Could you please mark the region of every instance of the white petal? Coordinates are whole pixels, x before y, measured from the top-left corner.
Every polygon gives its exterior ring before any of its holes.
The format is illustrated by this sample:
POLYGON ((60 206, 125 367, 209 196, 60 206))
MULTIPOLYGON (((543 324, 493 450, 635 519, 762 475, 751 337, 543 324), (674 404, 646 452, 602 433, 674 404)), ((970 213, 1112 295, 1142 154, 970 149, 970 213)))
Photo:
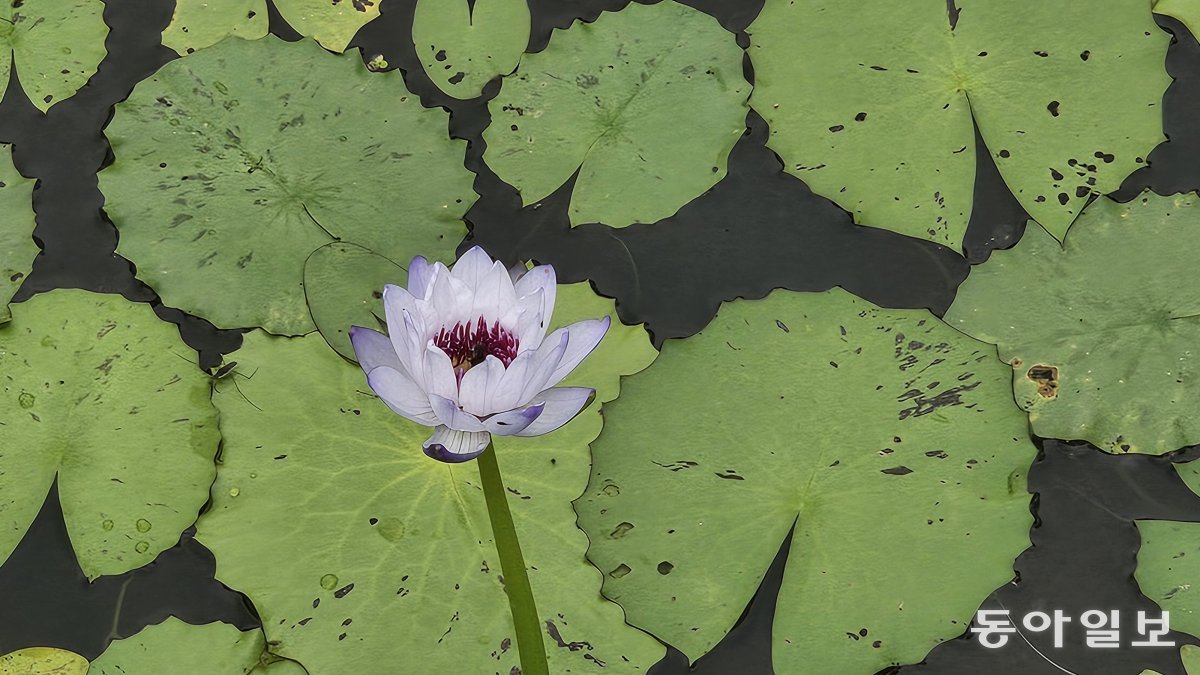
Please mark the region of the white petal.
POLYGON ((451 328, 455 325, 478 318, 469 316, 472 307, 473 289, 462 280, 440 269, 436 269, 432 281, 428 300, 436 310, 440 327, 451 328))
POLYGON ((423 449, 426 455, 440 461, 453 463, 466 461, 475 458, 485 450, 490 442, 490 435, 486 432, 467 432, 452 430, 445 426, 438 426, 432 435, 423 445, 423 449))
POLYGON ((516 332, 519 344, 522 349, 536 350, 540 345, 544 337, 546 329, 544 289, 539 289, 533 293, 520 298, 517 302, 519 313, 517 321, 516 332))
POLYGON ((421 336, 426 330, 415 298, 404 288, 389 284, 384 287, 383 294, 384 306, 389 337, 394 350, 403 366, 403 370, 418 383, 424 383, 418 371, 413 365, 419 355, 419 347, 424 341, 421 336))
MULTIPOLYGON (((473 290, 472 306, 467 316, 476 318, 484 316, 486 324, 490 327, 492 323, 508 314, 517 302, 516 295, 506 270, 501 263, 495 262, 490 269, 479 278, 473 290)), ((504 325, 510 329, 515 326, 504 325)))
POLYGON ((434 413, 441 424, 456 430, 473 432, 485 430, 485 426, 477 417, 458 408, 457 404, 449 399, 432 393, 428 398, 434 413))
POLYGON ((539 402, 529 406, 493 415, 483 421, 485 428, 494 435, 516 435, 526 429, 540 417, 545 407, 545 403, 539 402))
POLYGON ((396 369, 385 366, 380 366, 371 370, 367 375, 367 381, 372 390, 395 412, 410 420, 426 426, 433 426, 437 424, 437 420, 432 410, 429 399, 417 384, 396 369))
POLYGON ((527 373, 537 354, 533 349, 521 353, 509 364, 495 388, 490 399, 490 407, 494 412, 516 408, 526 402, 518 400, 525 382, 527 373))
POLYGON ((474 291, 487 273, 492 269, 493 259, 480 246, 474 246, 460 257, 450 270, 453 276, 463 281, 474 291))
POLYGON ((422 256, 416 256, 411 262, 407 271, 408 275, 408 290, 415 298, 424 299, 433 275, 434 267, 422 256))
POLYGON ((525 263, 517 263, 508 270, 511 281, 515 284, 519 281, 519 279, 527 273, 529 269, 525 263))
POLYGON ((553 267, 549 265, 540 265, 530 270, 519 278, 515 284, 515 291, 518 299, 533 295, 540 289, 543 294, 541 321, 541 332, 527 336, 520 336, 524 344, 529 344, 530 348, 536 348, 544 337, 546 328, 551 321, 556 300, 556 291, 557 287, 556 274, 553 267))
POLYGON ((595 390, 590 388, 576 387, 556 387, 539 393, 534 398, 535 403, 545 403, 542 414, 527 427, 514 435, 520 436, 537 436, 554 431, 573 419, 594 398, 595 390))
POLYGON ((421 364, 422 383, 426 394, 440 396, 457 402, 458 384, 452 363, 447 355, 431 341, 427 344, 422 356, 421 364))
POLYGON ((459 383, 459 394, 458 399, 464 410, 476 415, 482 416, 497 412, 498 409, 492 406, 492 398, 499 384, 505 373, 505 368, 500 360, 492 355, 488 355, 483 362, 467 370, 459 383))
POLYGON ((365 373, 369 372, 379 366, 387 366, 394 369, 403 371, 404 369, 392 343, 387 336, 377 331, 358 326, 350 326, 349 335, 356 358, 365 373))
POLYGON ((519 407, 528 403, 533 394, 547 387, 540 386, 553 371, 567 346, 567 334, 563 333, 556 344, 546 340, 537 350, 524 351, 508 366, 491 400, 492 409, 502 411, 519 407))
POLYGON ((561 359, 556 365, 555 369, 542 386, 546 388, 552 387, 563 379, 599 345, 609 327, 611 321, 610 317, 606 316, 598 320, 584 320, 558 330, 549 336, 548 341, 552 341, 560 331, 565 331, 569 336, 568 345, 561 359))

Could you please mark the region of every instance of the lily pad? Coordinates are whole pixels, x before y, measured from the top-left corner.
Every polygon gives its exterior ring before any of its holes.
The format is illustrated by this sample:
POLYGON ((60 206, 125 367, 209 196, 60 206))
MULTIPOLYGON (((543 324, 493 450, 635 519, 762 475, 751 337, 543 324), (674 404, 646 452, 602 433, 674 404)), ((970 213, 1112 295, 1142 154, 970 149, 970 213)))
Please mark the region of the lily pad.
POLYGON ((39 249, 32 236, 35 225, 35 216, 32 206, 32 197, 35 181, 24 177, 16 169, 11 160, 12 155, 11 146, 0 144, 0 324, 9 320, 8 302, 31 271, 34 258, 38 255, 39 249))
POLYGON ((311 254, 305 264, 304 275, 306 298, 314 323, 330 347, 349 360, 356 361, 355 353, 349 339, 349 327, 355 325, 373 328, 379 328, 377 317, 383 317, 382 290, 386 284, 406 285, 407 275, 405 268, 358 245, 345 242, 334 242, 321 247, 311 254))
POLYGON ((1170 36, 1156 26, 1148 3, 1116 3, 1105 13, 1069 0, 1019 0, 1003 3, 980 0, 896 2, 877 0, 861 2, 769 0, 749 31, 756 82, 751 102, 772 127, 769 146, 782 156, 786 170, 852 213, 856 221, 960 249, 971 211, 976 161, 972 116, 1002 176, 1024 209, 1059 240, 1090 197, 1115 190, 1163 138, 1160 100, 1170 81, 1163 64, 1170 36))
POLYGON ((571 223, 600 222, 616 227, 664 219, 717 183, 726 174, 728 154, 744 130, 750 86, 742 76, 743 53, 732 36, 710 16, 681 4, 666 2, 653 5, 631 4, 622 11, 604 14, 592 24, 581 23, 555 32, 546 51, 524 56, 518 71, 504 80, 500 93, 488 103, 493 123, 485 130, 485 161, 505 181, 517 187, 525 205, 542 200, 578 172, 570 204, 571 223))
POLYGON ((280 14, 290 26, 302 35, 312 37, 325 48, 338 53, 343 52, 360 28, 379 15, 379 6, 382 0, 273 0, 280 14))
POLYGON ((1191 275, 1195 264, 1189 253, 1200 245, 1200 206, 1195 195, 1163 197, 1147 192, 1127 205, 1100 198, 1086 209, 1062 246, 1039 228, 1029 228, 1014 249, 994 252, 988 263, 974 268, 945 316, 947 322, 974 337, 998 345, 1000 358, 1012 365, 1016 402, 1029 411, 1033 432, 1042 437, 1086 440, 1107 451, 1159 454, 1200 441, 1200 421, 1193 413, 1200 400, 1200 381, 1196 372, 1200 329, 1200 288, 1179 281, 1191 275))
POLYGON ((149 305, 79 290, 57 290, 11 306, 13 319, 0 327, 0 426, 5 430, 0 449, 0 564, 9 557, 36 515, 56 477, 67 531, 82 569, 90 580, 104 574, 119 574, 144 565, 178 541, 180 533, 194 522, 215 474, 214 460, 219 442, 215 408, 209 403, 209 379, 185 357, 176 327, 158 320, 149 305))
MULTIPOLYGON (((1183 664, 1187 675, 1200 675, 1200 647, 1193 645, 1183 645, 1180 650, 1183 664)), ((1162 675, 1155 671, 1145 670, 1140 675, 1162 675)))
MULTIPOLYGON (((1200 572, 1200 523, 1153 520, 1141 520, 1136 523, 1142 540, 1137 555, 1136 580, 1142 592, 1170 614, 1171 629, 1200 635, 1200 572)), ((1175 469, 1192 490, 1200 495, 1200 461, 1183 464, 1174 464, 1175 469)))
POLYGON ((89 663, 84 657, 66 650, 49 647, 34 647, 19 650, 0 656, 0 675, 87 675, 89 668, 89 663))
MULTIPOLYGON (((362 371, 334 354, 317 334, 287 340, 252 331, 237 356, 255 376, 213 395, 222 417, 223 456, 209 511, 199 519, 197 537, 216 554, 218 580, 249 595, 257 608, 275 653, 302 661, 311 672, 377 672, 380 664, 419 663, 424 672, 508 672, 519 663, 510 615, 475 463, 448 465, 428 459, 420 449, 430 430, 397 416, 371 394, 362 371)), ((547 628, 544 637, 554 673, 593 673, 601 661, 623 672, 643 672, 663 655, 663 648, 647 635, 625 624, 620 608, 600 598, 598 573, 583 560, 588 540, 576 526, 571 501, 586 485, 589 462, 587 445, 600 431, 599 403, 617 396, 620 377, 645 367, 656 355, 643 328, 622 326, 616 320, 601 346, 564 384, 596 386, 598 402, 554 434, 534 439, 498 439, 496 444, 539 610, 547 628)), ((612 301, 595 296, 586 283, 559 287, 554 325, 615 312, 612 301)))
POLYGON ((481 94, 483 86, 496 76, 513 72, 528 44, 531 18, 527 0, 476 0, 473 5, 467 0, 419 0, 416 6, 412 30, 414 45, 427 75, 444 93, 459 99, 475 98, 481 94))
POLYGON ((130 675, 160 673, 175 673, 182 675, 304 675, 306 669, 294 662, 280 659, 269 653, 262 630, 242 632, 232 625, 216 622, 200 625, 189 624, 170 616, 162 623, 150 626, 133 636, 111 642, 107 648, 92 664, 90 675, 130 675))
POLYGON ((604 408, 605 428, 593 447, 593 476, 576 509, 592 544, 588 556, 605 574, 603 593, 624 607, 629 622, 680 648, 693 662, 712 648, 737 621, 790 529, 795 528, 774 618, 773 665, 779 673, 870 673, 894 664, 920 662, 934 645, 962 634, 984 597, 1013 577, 1013 560, 1029 543, 1030 514, 1025 472, 1037 453, 1027 436, 1025 416, 1012 402, 1005 367, 996 360, 992 348, 955 332, 926 311, 881 309, 838 288, 818 295, 776 291, 763 300, 724 304, 714 322, 690 340, 667 342, 654 366, 622 383, 622 396, 604 408))
POLYGON ((252 40, 264 37, 268 34, 268 14, 265 0, 176 0, 175 10, 171 22, 163 32, 163 44, 180 54, 185 55, 214 44, 229 36, 252 40))
POLYGON ((1200 0, 1156 0, 1153 4, 1154 13, 1165 15, 1176 19, 1182 22, 1195 39, 1200 33, 1200 0))
POLYGON ((294 44, 270 37, 255 41, 229 40, 165 65, 155 76, 138 84, 129 100, 119 105, 108 131, 117 160, 99 175, 107 211, 120 231, 119 252, 137 265, 139 276, 158 292, 166 304, 203 317, 223 328, 258 326, 277 334, 298 335, 313 330, 302 286, 304 261, 312 251, 335 238, 355 242, 391 259, 406 260, 419 253, 435 259, 449 260, 466 230, 461 217, 474 201, 473 176, 463 165, 464 142, 449 139, 445 112, 427 109, 404 88, 401 73, 371 73, 356 55, 333 56, 308 39, 294 44))
POLYGON ((34 105, 44 112, 57 103, 75 94, 91 77, 106 54, 105 44, 108 28, 103 19, 104 3, 100 0, 26 0, 0 3, 0 84, 8 83, 13 63, 22 88, 34 105))

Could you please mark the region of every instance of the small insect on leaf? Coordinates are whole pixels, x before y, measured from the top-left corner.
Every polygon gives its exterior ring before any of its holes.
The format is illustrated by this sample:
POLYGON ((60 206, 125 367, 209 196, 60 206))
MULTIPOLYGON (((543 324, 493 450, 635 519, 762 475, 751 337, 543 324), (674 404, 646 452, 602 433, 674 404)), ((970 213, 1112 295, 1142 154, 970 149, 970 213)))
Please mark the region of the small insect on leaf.
POLYGON ((238 361, 231 361, 221 365, 215 369, 209 369, 210 376, 216 379, 220 379, 229 375, 238 364, 238 361))

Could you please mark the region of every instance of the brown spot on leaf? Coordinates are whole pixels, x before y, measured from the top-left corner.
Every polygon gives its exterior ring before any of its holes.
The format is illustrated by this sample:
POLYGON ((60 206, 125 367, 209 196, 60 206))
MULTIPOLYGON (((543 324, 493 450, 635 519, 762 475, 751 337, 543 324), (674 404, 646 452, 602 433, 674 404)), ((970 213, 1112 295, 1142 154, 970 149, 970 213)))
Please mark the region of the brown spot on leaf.
POLYGON ((1026 377, 1038 385, 1038 394, 1045 398, 1056 398, 1059 385, 1059 375, 1057 367, 1053 366, 1039 364, 1030 367, 1026 377))

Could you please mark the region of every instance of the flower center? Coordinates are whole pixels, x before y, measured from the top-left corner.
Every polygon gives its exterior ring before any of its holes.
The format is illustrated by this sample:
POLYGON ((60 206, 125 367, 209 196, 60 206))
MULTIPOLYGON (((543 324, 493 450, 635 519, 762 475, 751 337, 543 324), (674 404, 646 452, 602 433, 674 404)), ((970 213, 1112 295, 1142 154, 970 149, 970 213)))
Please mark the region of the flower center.
POLYGON ((482 316, 475 322, 459 323, 448 329, 444 326, 434 338, 434 344, 449 356, 456 374, 460 379, 466 370, 483 362, 489 354, 499 359, 505 367, 509 366, 518 353, 519 342, 515 334, 495 322, 489 328, 482 316))

